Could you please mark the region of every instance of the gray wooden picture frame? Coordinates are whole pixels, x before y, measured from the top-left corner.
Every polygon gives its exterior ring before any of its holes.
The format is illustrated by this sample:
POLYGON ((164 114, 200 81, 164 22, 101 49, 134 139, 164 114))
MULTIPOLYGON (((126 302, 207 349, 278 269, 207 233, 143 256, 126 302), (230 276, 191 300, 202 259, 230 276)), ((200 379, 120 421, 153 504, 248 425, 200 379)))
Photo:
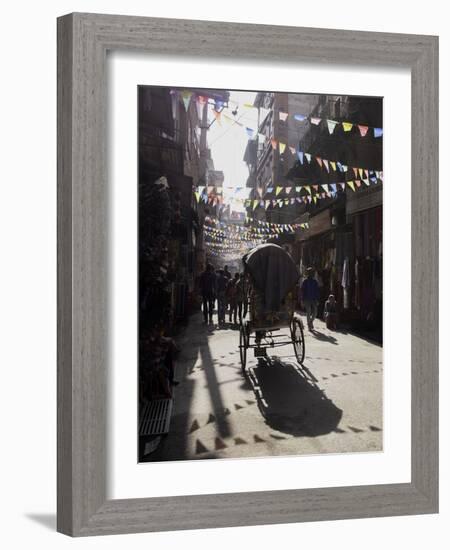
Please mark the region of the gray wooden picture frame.
POLYGON ((75 536, 267 524, 429 513, 438 512, 438 37, 380 33, 75 13, 58 18, 58 433, 57 530, 75 536), (412 331, 411 458, 412 478, 410 483, 135 499, 107 501, 106 428, 108 313, 107 271, 108 235, 108 191, 106 145, 106 54, 108 50, 131 50, 156 54, 208 56, 270 60, 284 62, 349 63, 410 68, 412 76, 412 331))

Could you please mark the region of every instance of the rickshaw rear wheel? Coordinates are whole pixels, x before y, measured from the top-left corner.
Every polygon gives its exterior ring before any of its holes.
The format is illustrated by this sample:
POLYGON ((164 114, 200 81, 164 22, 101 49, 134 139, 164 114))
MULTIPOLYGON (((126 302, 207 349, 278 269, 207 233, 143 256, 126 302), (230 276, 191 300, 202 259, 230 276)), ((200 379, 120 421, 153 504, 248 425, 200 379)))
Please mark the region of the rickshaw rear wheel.
POLYGON ((243 373, 245 374, 246 361, 247 353, 247 348, 248 344, 247 337, 247 332, 245 323, 242 323, 240 326, 239 344, 240 350, 240 354, 241 368, 243 373))
POLYGON ((301 319, 297 317, 293 317, 291 323, 291 336, 294 349, 295 355, 299 364, 303 364, 304 359, 305 355, 305 345, 303 327, 301 319))

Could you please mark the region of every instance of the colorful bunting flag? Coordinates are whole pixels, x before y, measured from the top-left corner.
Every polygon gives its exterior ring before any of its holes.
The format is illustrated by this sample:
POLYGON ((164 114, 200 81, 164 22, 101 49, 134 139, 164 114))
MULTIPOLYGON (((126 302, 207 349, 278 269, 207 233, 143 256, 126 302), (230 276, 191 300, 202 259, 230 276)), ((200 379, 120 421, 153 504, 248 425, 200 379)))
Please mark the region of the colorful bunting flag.
POLYGON ((280 120, 284 122, 288 117, 288 113, 280 111, 279 112, 279 116, 280 120))
POLYGON ((188 109, 189 105, 192 94, 193 93, 187 90, 184 90, 182 93, 182 98, 185 108, 186 112, 188 109))
POLYGON ((364 125, 358 125, 358 128, 360 132, 361 137, 365 137, 368 131, 369 127, 364 125))
POLYGON ((277 140, 273 138, 272 137, 270 141, 271 141, 272 148, 275 150, 277 147, 277 140))
POLYGON ((311 117, 310 120, 311 124, 318 125, 320 124, 321 120, 321 118, 313 117, 311 117))
POLYGON ((333 134, 333 133, 338 122, 333 120, 327 119, 327 123, 328 129, 330 135, 333 134))
POLYGON ((374 128, 374 137, 377 138, 381 137, 383 134, 383 129, 381 128, 374 128))
POLYGON ((324 159, 322 161, 328 173, 329 173, 330 169, 329 171, 329 167, 328 160, 324 159))
POLYGON ((311 162, 311 154, 307 153, 304 153, 305 158, 306 158, 309 163, 311 162))
POLYGON ((297 151, 297 155, 299 160, 302 165, 303 163, 303 159, 304 153, 301 151, 297 151))
POLYGON ((318 162, 319 166, 322 167, 322 159, 319 157, 315 157, 317 162, 318 162))
POLYGON ((276 189, 276 196, 278 196, 282 190, 282 187, 281 186, 277 186, 276 189))
POLYGON ((306 120, 307 116, 306 115, 298 114, 294 114, 294 119, 301 122, 302 121, 306 120))
POLYGON ((332 161, 330 161, 330 164, 334 172, 335 170, 336 172, 336 162, 332 161))
POLYGON ((283 154, 286 147, 286 144, 281 142, 279 142, 279 148, 280 154, 283 154))
POLYGON ((344 132, 348 132, 352 130, 353 124, 348 122, 343 122, 342 124, 344 132))
POLYGON ((355 192, 355 188, 354 183, 353 181, 347 181, 348 186, 355 192))

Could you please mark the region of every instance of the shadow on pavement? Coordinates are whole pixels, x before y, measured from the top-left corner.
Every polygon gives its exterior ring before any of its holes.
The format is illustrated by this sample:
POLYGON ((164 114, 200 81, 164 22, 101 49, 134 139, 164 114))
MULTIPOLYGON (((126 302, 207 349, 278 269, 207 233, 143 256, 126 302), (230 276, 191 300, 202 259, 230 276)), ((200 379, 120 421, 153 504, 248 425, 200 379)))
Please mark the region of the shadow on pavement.
POLYGON ((330 335, 326 335, 326 334, 315 329, 312 329, 310 332, 311 335, 318 340, 331 343, 331 344, 338 345, 338 342, 336 338, 330 335))
POLYGON ((258 401, 259 407, 267 423, 272 429, 299 437, 304 436, 315 437, 335 431, 342 417, 343 411, 336 406, 318 386, 313 376, 305 368, 278 360, 270 360, 260 361, 257 366, 249 370, 249 376, 258 401))
POLYGON ((222 392, 216 373, 215 362, 211 354, 210 341, 216 331, 220 330, 216 324, 203 324, 201 315, 197 313, 191 316, 183 335, 179 335, 176 342, 180 348, 180 352, 176 360, 176 377, 179 383, 174 392, 174 405, 169 434, 162 437, 161 442, 156 450, 146 456, 141 456, 146 440, 140 442, 140 462, 155 462, 169 460, 184 460, 193 458, 189 450, 189 434, 193 431, 192 422, 189 415, 194 397, 195 382, 190 376, 197 368, 203 371, 212 406, 212 410, 218 435, 222 438, 230 437, 230 428, 228 416, 224 414, 225 408, 222 392))

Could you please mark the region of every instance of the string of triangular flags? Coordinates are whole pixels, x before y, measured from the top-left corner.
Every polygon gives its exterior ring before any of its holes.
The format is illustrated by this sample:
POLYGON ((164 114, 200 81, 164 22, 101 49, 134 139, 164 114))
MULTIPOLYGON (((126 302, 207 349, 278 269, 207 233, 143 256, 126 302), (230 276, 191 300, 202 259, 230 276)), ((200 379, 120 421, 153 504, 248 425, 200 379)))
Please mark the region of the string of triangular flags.
POLYGON ((346 121, 338 121, 331 119, 296 113, 297 114, 290 115, 286 112, 280 111, 278 113, 280 120, 284 122, 291 116, 297 121, 300 122, 308 121, 312 125, 319 126, 323 123, 325 123, 330 135, 334 133, 337 127, 341 127, 345 133, 349 133, 354 129, 358 129, 360 137, 365 137, 372 132, 375 138, 380 138, 383 134, 383 129, 379 127, 375 127, 364 124, 355 123, 346 121))
POLYGON ((284 228, 303 229, 308 229, 309 227, 308 222, 300 223, 284 224, 274 223, 256 219, 249 216, 245 217, 246 222, 256 223, 263 226, 271 228, 284 228))
POLYGON ((286 228, 287 229, 277 228, 273 229, 265 228, 256 228, 252 227, 244 232, 235 232, 224 229, 219 229, 204 225, 203 227, 205 235, 211 239, 216 240, 226 238, 229 242, 234 241, 238 242, 247 241, 255 241, 284 233, 293 233, 294 230, 286 228))
MULTIPOLYGON (((335 172, 347 173, 353 171, 356 178, 360 175, 360 179, 363 179, 365 173, 368 178, 370 173, 375 174, 378 179, 383 179, 383 172, 380 170, 375 170, 371 168, 350 166, 347 164, 337 160, 330 160, 317 155, 305 152, 293 146, 289 146, 285 143, 271 137, 270 141, 273 149, 278 149, 281 155, 288 149, 292 154, 297 156, 300 164, 311 164, 313 160, 316 161, 319 166, 329 174, 335 172)), ((266 138, 265 134, 260 134, 262 135, 266 138)))
MULTIPOLYGON (((277 229, 283 231, 290 231, 292 232, 298 229, 304 229, 308 228, 308 223, 291 223, 287 224, 277 223, 260 220, 247 216, 245 218, 246 223, 254 223, 267 229, 277 229)), ((205 216, 205 222, 224 229, 237 232, 243 232, 251 230, 257 231, 258 227, 252 227, 229 223, 220 221, 216 218, 209 216, 205 216)))
MULTIPOLYGON (((273 207, 282 207, 292 205, 296 203, 317 203, 320 199, 331 198, 335 198, 340 190, 344 191, 347 185, 354 193, 359 188, 376 184, 369 180, 351 180, 339 183, 295 186, 299 193, 304 190, 306 194, 298 196, 287 198, 257 199, 246 199, 242 201, 246 207, 250 207, 254 210, 258 207, 266 208, 273 207)), ((283 188, 287 192, 291 193, 291 187, 283 188)))
MULTIPOLYGON (((375 127, 365 124, 342 121, 298 113, 292 114, 279 110, 278 115, 280 121, 286 122, 290 117, 299 122, 303 122, 307 121, 312 125, 319 126, 324 123, 330 135, 334 133, 337 127, 342 127, 343 131, 349 135, 355 128, 362 138, 371 134, 376 138, 381 138, 383 135, 383 128, 379 127, 375 127)), ((254 137, 258 129, 244 122, 240 122, 236 119, 223 112, 225 106, 224 102, 216 98, 211 98, 214 104, 212 111, 215 120, 220 124, 223 119, 228 122, 243 128, 251 140, 254 137)), ((171 90, 171 94, 179 94, 187 111, 191 101, 194 98, 198 105, 203 106, 210 98, 206 95, 201 95, 190 90, 186 89, 184 90, 171 90)), ((247 109, 257 109, 259 108, 248 103, 239 104, 238 102, 230 101, 233 105, 247 109)), ((263 120, 271 110, 259 107, 263 120)))

